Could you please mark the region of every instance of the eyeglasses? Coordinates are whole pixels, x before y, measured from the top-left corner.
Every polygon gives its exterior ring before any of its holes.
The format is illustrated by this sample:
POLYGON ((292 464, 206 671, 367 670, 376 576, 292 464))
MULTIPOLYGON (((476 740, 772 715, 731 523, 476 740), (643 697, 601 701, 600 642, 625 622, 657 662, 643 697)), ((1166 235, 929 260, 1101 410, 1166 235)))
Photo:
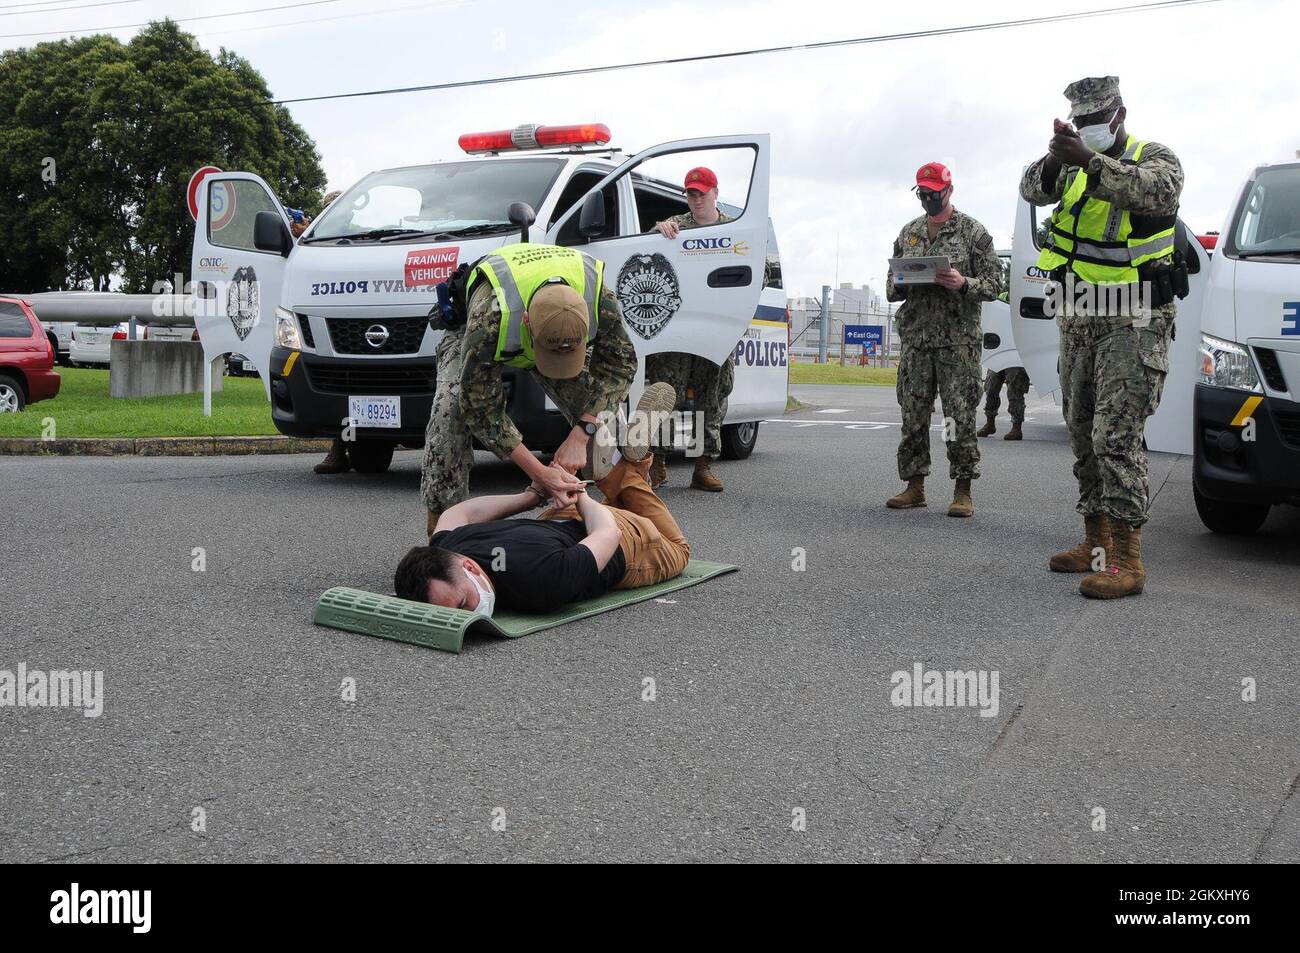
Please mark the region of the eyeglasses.
POLYGON ((1111 105, 1099 111, 1090 114, 1078 116, 1073 119, 1073 123, 1076 129, 1104 123, 1108 125, 1122 106, 1116 105, 1111 105))

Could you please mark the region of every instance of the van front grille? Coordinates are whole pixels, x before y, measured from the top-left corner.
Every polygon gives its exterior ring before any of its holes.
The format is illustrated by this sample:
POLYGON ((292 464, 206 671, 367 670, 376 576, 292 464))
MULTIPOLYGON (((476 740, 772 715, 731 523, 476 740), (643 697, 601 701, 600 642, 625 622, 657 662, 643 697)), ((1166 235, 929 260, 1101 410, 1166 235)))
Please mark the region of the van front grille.
POLYGON ((415 354, 419 352, 428 324, 428 317, 409 318, 359 319, 327 318, 326 322, 335 354, 376 355, 415 354), (381 328, 388 333, 387 339, 377 348, 366 339, 367 332, 373 329, 378 333, 381 328))
POLYGON ((432 363, 426 367, 411 366, 398 368, 384 367, 364 367, 305 363, 309 381, 313 388, 320 392, 347 395, 432 394, 435 389, 436 367, 432 363))
POLYGON ((1300 413, 1292 412, 1282 412, 1274 411, 1273 415, 1276 421, 1282 441, 1292 448, 1300 449, 1300 413))
POLYGON ((1259 347, 1255 347, 1254 349, 1263 378, 1270 389, 1281 392, 1287 391, 1287 383, 1276 354, 1272 349, 1259 347))

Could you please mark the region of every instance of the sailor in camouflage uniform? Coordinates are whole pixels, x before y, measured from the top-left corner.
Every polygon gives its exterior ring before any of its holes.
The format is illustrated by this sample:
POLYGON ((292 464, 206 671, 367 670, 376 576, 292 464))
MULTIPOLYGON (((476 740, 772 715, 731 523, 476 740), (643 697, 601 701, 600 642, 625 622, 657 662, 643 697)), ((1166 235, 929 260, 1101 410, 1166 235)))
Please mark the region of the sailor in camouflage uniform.
MULTIPOLYGON (((727 401, 734 385, 734 356, 729 354, 721 366, 696 355, 672 352, 649 355, 646 360, 646 383, 665 382, 673 386, 677 395, 677 409, 687 406, 689 389, 694 393, 694 410, 704 415, 702 455, 697 458, 691 484, 693 488, 714 492, 723 491, 723 485, 712 471, 711 464, 721 454, 721 427, 727 401)), ((733 220, 717 207, 718 187, 716 175, 706 167, 697 167, 686 174, 684 186, 690 211, 669 218, 656 224, 654 229, 667 238, 675 240, 680 230, 719 224, 733 220)), ((666 461, 669 448, 657 448, 650 472, 651 485, 657 487, 667 480, 666 461)))
POLYGON ((602 279, 603 265, 576 249, 526 244, 504 246, 482 261, 468 283, 467 323, 446 332, 437 349, 437 382, 422 465, 421 491, 431 534, 441 512, 468 497, 469 472, 473 462, 473 439, 502 459, 512 459, 548 496, 577 482, 572 474, 594 463, 593 456, 613 453, 607 432, 598 439, 600 414, 617 412, 637 371, 637 357, 623 322, 617 296, 602 279), (507 414, 502 372, 506 364, 528 371, 574 427, 547 467, 523 444, 520 432, 507 414), (503 325, 511 316, 502 312, 513 297, 501 288, 513 283, 524 308, 521 333, 526 352, 504 352, 503 325), (593 303, 597 310, 594 339, 590 312, 593 303), (547 275, 569 275, 567 282, 547 275))
POLYGON ((1025 397, 1031 384, 1025 367, 1007 367, 1000 371, 988 370, 985 380, 985 408, 986 424, 977 431, 978 437, 987 437, 996 433, 996 419, 1001 403, 1001 390, 1004 384, 1007 389, 1008 409, 1013 425, 1003 439, 1015 441, 1023 439, 1022 426, 1025 413, 1025 397))
POLYGON ((1026 169, 1019 190, 1035 206, 1056 203, 1037 264, 1054 275, 1052 302, 1061 334, 1060 381, 1079 488, 1078 511, 1084 516, 1084 542, 1051 557, 1048 564, 1053 571, 1088 573, 1079 586, 1083 596, 1112 599, 1142 592, 1146 575, 1141 556, 1141 529, 1150 512, 1147 462, 1143 445, 1145 421, 1157 408, 1167 370, 1177 296, 1186 293, 1186 272, 1174 241, 1178 205, 1185 177, 1178 159, 1166 146, 1129 136, 1117 76, 1080 79, 1066 88, 1072 125, 1057 120, 1047 154, 1026 169))
POLYGON ((889 508, 902 509, 926 506, 924 479, 930 472, 930 419, 936 395, 940 396, 945 417, 943 431, 952 479, 957 483, 948 516, 968 517, 974 514, 970 483, 979 476, 979 451, 975 422, 981 394, 981 302, 995 299, 1002 289, 1003 271, 990 234, 978 221, 951 206, 952 174, 940 163, 928 163, 916 172, 916 190, 926 213, 904 226, 893 248, 893 258, 947 256, 951 267, 938 273, 935 284, 897 284, 891 270, 887 282, 887 300, 903 301, 895 323, 902 344, 896 391, 902 415, 902 433, 898 454, 899 477, 909 483, 906 489, 886 502, 889 508))

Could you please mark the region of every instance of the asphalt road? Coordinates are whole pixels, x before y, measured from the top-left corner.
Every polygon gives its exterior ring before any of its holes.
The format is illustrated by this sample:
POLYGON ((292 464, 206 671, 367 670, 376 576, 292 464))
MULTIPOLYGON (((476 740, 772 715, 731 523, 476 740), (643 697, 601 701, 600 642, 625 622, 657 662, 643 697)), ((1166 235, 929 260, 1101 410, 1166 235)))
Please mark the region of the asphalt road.
MULTIPOLYGON (((481 860, 1294 861, 1300 854, 1297 720, 1300 511, 1277 511, 1254 539, 1215 538, 1195 518, 1189 459, 1153 454, 1154 515, 1146 534, 1147 594, 1109 604, 1081 599, 1076 578, 1046 572, 1046 556, 1078 538, 1065 429, 1054 405, 1032 400, 1023 443, 987 440, 974 520, 946 518, 946 468, 938 435, 929 509, 889 512, 882 501, 896 490, 897 411, 891 388, 795 388, 809 407, 763 425, 753 458, 717 467, 727 491, 714 497, 688 489, 689 465, 676 461, 665 494, 700 556, 739 563, 741 571, 675 596, 514 641, 473 639, 459 656, 312 626, 314 598, 332 584, 387 590, 397 558, 421 537, 417 454, 401 453, 389 475, 319 478, 311 457, 0 459, 5 558, 0 668, 103 670, 105 707, 98 719, 67 709, 0 707, 0 861, 481 860), (890 674, 919 664, 930 670, 983 670, 999 676, 998 709, 892 706, 890 674), (355 679, 356 702, 340 699, 344 679, 355 679), (806 571, 792 571, 796 547, 806 554, 806 571), (205 572, 193 571, 195 547, 206 555, 205 572), (1258 698, 1242 701, 1247 677, 1258 698)), ((519 479, 493 461, 475 469, 475 492, 514 489, 519 479)))

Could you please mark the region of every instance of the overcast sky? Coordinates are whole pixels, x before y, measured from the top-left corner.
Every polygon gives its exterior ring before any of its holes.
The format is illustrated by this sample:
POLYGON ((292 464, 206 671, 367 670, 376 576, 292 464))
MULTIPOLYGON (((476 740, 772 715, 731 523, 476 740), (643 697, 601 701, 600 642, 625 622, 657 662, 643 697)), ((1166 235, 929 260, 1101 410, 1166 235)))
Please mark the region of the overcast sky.
MULTIPOLYGON (((1174 148, 1188 173, 1181 214, 1197 232, 1220 228, 1233 191, 1255 162, 1293 159, 1300 148, 1300 82, 1295 77, 1296 5, 1268 0, 1227 0, 1202 6, 933 38, 753 56, 682 66, 659 66, 581 77, 295 105, 292 113, 316 141, 332 188, 343 188, 372 168, 461 157, 455 139, 464 131, 596 120, 611 126, 615 144, 629 152, 671 139, 761 131, 772 134, 772 205, 789 295, 815 294, 838 275, 840 281, 881 283, 893 238, 920 209, 910 189, 917 166, 938 159, 954 169, 955 204, 987 225, 1001 248, 1010 242, 1020 169, 1044 151, 1053 119, 1068 112, 1063 87, 1083 75, 1120 75, 1130 131, 1174 148)), ((1087 10, 1087 4, 926 2, 882 5, 814 0, 712 3, 521 2, 517 0, 331 0, 306 7, 183 23, 210 51, 226 45, 251 61, 279 99, 912 31, 1087 10)), ((57 0, 33 13, 10 9, 22 0, 0 5, 0 34, 89 28, 253 9, 304 0, 131 0, 57 13, 96 0, 57 0)), ((0 37, 6 47, 59 37, 0 37)), ((136 30, 107 30, 126 40, 136 30)))

